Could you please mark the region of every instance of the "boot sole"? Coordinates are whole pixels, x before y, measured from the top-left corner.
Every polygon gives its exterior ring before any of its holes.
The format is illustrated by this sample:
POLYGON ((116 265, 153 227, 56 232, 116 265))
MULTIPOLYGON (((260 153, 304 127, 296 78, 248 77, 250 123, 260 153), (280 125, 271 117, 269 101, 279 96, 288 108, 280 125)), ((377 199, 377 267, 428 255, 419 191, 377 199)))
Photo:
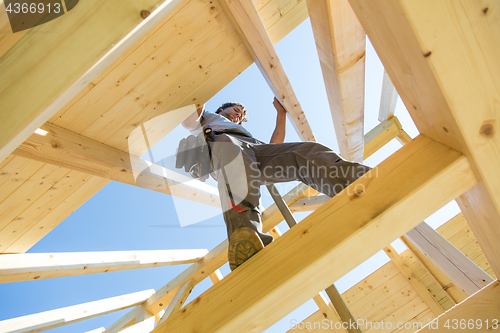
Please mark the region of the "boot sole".
POLYGON ((229 244, 228 253, 228 257, 230 268, 232 271, 238 267, 246 261, 251 257, 264 248, 263 243, 260 238, 255 231, 246 227, 242 227, 235 230, 231 236, 229 244))

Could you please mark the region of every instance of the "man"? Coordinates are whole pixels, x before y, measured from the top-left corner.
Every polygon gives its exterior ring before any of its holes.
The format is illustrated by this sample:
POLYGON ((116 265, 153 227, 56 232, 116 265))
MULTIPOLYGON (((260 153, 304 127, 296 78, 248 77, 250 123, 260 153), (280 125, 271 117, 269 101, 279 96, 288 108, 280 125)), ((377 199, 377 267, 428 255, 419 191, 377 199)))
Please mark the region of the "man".
POLYGON ((213 177, 218 181, 218 188, 229 240, 228 258, 231 270, 233 270, 273 241, 272 236, 262 233, 260 194, 260 185, 299 180, 319 191, 332 197, 369 170, 370 168, 357 163, 345 161, 330 149, 318 143, 313 142, 283 143, 285 135, 286 111, 275 97, 273 104, 277 112, 276 126, 268 145, 254 138, 241 124, 246 121, 247 113, 246 109, 242 104, 233 102, 223 104, 215 113, 204 112, 204 105, 195 113, 183 122, 183 126, 195 134, 200 132, 202 127, 210 125, 215 133, 215 142, 211 145, 213 177))

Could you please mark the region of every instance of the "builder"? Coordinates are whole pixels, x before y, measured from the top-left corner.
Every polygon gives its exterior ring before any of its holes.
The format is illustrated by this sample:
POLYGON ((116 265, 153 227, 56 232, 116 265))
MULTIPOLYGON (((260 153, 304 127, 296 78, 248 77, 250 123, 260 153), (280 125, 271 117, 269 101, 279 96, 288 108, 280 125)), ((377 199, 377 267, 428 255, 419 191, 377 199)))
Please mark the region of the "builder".
POLYGON ((276 126, 268 145, 254 138, 241 124, 246 121, 247 111, 241 103, 225 103, 214 113, 204 111, 204 104, 182 124, 185 128, 196 134, 200 132, 202 127, 210 125, 215 133, 215 141, 211 148, 213 176, 218 182, 218 188, 229 240, 228 258, 232 271, 253 255, 272 242, 272 236, 262 233, 260 194, 260 185, 282 182, 300 181, 325 194, 332 197, 341 191, 371 168, 357 163, 345 161, 330 149, 318 143, 312 142, 284 143, 286 118, 286 111, 275 97, 273 104, 277 112, 276 126))

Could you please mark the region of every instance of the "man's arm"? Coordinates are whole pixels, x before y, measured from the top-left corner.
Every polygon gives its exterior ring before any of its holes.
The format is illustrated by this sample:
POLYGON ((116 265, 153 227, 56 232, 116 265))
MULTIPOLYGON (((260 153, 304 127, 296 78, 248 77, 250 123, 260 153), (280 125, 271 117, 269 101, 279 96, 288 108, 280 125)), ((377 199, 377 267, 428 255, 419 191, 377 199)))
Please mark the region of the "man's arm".
POLYGON ((182 126, 188 130, 193 130, 197 128, 200 123, 205 106, 205 104, 204 104, 199 108, 191 115, 184 121, 182 122, 182 126))
POLYGON ((279 143, 284 143, 286 124, 286 114, 287 112, 281 104, 277 99, 275 96, 273 103, 274 106, 277 112, 276 126, 274 131, 271 137, 270 142, 272 144, 279 143))

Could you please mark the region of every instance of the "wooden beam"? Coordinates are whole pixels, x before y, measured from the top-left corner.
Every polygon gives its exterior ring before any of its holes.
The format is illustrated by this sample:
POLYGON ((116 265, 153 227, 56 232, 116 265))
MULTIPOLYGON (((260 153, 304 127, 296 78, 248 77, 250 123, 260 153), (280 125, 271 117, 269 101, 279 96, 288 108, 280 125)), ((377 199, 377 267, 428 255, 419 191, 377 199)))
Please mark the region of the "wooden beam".
POLYGON ((310 211, 314 211, 329 200, 331 199, 329 196, 325 195, 318 195, 320 196, 310 197, 305 197, 301 198, 294 203, 290 206, 290 210, 293 212, 310 211))
POLYGON ((192 263, 201 261, 208 251, 203 249, 199 250, 167 250, 145 251, 117 251, 95 252, 65 253, 40 253, 18 254, 8 254, 0 256, 0 283, 5 283, 61 277, 118 271, 124 270, 192 263))
POLYGON ((307 0, 307 5, 315 40, 328 98, 334 126, 341 156, 347 160, 359 162, 363 162, 364 128, 364 102, 365 80, 365 55, 366 35, 350 6, 347 0, 307 0))
POLYGON ((453 330, 480 332, 490 332, 498 328, 499 324, 500 302, 500 281, 494 281, 486 287, 471 296, 461 303, 452 308, 421 329, 417 331, 418 333, 433 332, 441 332, 453 330))
POLYGON ((429 273, 435 278, 445 291, 453 302, 456 304, 466 299, 465 295, 459 288, 454 285, 452 281, 448 279, 446 275, 429 260, 419 249, 404 236, 401 236, 401 239, 410 250, 415 256, 422 264, 429 273))
POLYGON ((367 158, 384 146, 393 139, 397 137, 402 131, 402 127, 396 116, 391 118, 391 119, 383 121, 365 135, 365 140, 364 151, 365 159, 367 158))
POLYGON ((349 188, 326 203, 277 240, 251 258, 247 262, 185 307, 183 313, 175 315, 155 329, 159 333, 173 331, 185 332, 194 331, 207 332, 262 331, 336 280, 367 259, 385 245, 414 227, 424 218, 474 185, 477 181, 465 157, 457 152, 423 136, 421 135, 353 183, 350 188, 358 190, 349 192, 349 188), (278 265, 287 269, 276 271, 278 265), (358 244, 364 244, 361 251, 358 244), (262 281, 267 281, 263 289, 262 281))
POLYGON ((191 279, 182 286, 179 289, 165 311, 158 324, 159 326, 163 322, 167 320, 171 315, 175 314, 180 311, 186 300, 189 296, 197 282, 193 279, 191 279))
POLYGON ((304 141, 315 141, 315 137, 288 79, 265 27, 252 0, 221 0, 219 2, 222 7, 246 46, 248 51, 253 58, 257 66, 266 80, 274 94, 281 102, 287 111, 287 115, 299 136, 304 141))
POLYGON ((361 329, 356 325, 352 326, 352 324, 358 322, 356 320, 347 306, 344 301, 334 284, 328 286, 325 290, 333 305, 333 306, 338 314, 342 323, 346 323, 348 326, 347 331, 350 333, 362 333, 361 329))
POLYGON ((2 77, 0 84, 0 102, 2 106, 0 126, 0 161, 7 157, 11 152, 52 116, 100 73, 182 1, 178 0, 161 1, 157 0, 125 1, 119 0, 105 1, 91 0, 79 2, 76 9, 57 19, 30 29, 30 33, 16 43, 1 57, 0 70, 2 77), (153 13, 144 21, 139 14, 144 9, 153 13), (129 15, 134 12, 138 15, 129 15))
POLYGON ((383 122, 393 117, 394 115, 397 102, 398 94, 386 70, 384 68, 384 72, 380 105, 378 121, 383 122))
POLYGON ((0 322, 0 331, 5 333, 24 332, 39 332, 59 327, 83 320, 106 314, 124 309, 143 303, 150 296, 155 292, 152 289, 143 291, 82 304, 20 317, 6 320, 0 322))
POLYGON ((347 333, 347 330, 341 328, 339 329, 335 329, 336 322, 339 327, 342 327, 341 320, 339 316, 335 310, 335 308, 331 302, 328 302, 326 298, 320 293, 312 297, 318 307, 321 314, 321 320, 326 319, 329 321, 333 322, 334 328, 334 332, 347 333))
POLYGON ((498 244, 500 237, 500 215, 493 202, 483 181, 478 184, 455 200, 459 205, 465 217, 470 228, 477 240, 481 249, 482 250, 496 277, 500 277, 500 247, 498 244))
POLYGON ((223 276, 219 269, 218 269, 213 272, 214 273, 209 274, 209 276, 213 284, 214 284, 222 280, 223 278, 223 276))
POLYGON ((388 255, 392 262, 399 270, 402 274, 410 283, 415 290, 435 315, 438 316, 444 312, 444 310, 441 306, 432 296, 429 291, 416 276, 414 272, 410 268, 391 245, 389 245, 384 248, 384 252, 388 255))
MULTIPOLYGON (((138 186, 159 192, 218 207, 220 206, 217 189, 213 187, 176 172, 148 162, 140 158, 52 124, 47 123, 40 128, 48 133, 44 135, 34 134, 12 153, 16 156, 20 156, 83 172, 134 186, 138 186)), ((177 121, 190 115, 194 109, 194 105, 175 110, 172 117, 177 121)))
POLYGON ((469 159, 478 179, 485 183, 474 190, 463 201, 476 202, 487 201, 489 209, 462 205, 462 210, 477 233, 477 239, 483 249, 490 248, 485 253, 495 272, 500 272, 500 243, 487 236, 491 232, 495 232, 497 236, 500 229, 500 174, 498 168, 500 161, 500 140, 498 102, 500 98, 500 64, 497 59, 500 49, 500 31, 498 24, 500 17, 500 3, 494 0, 480 1, 469 0, 421 1, 349 0, 352 6, 420 132, 433 139, 464 153, 469 159))
POLYGON ((406 234, 406 237, 436 266, 458 287, 462 290, 466 296, 470 296, 493 281, 493 279, 473 262, 451 244, 443 237, 428 225, 424 221, 406 234))

